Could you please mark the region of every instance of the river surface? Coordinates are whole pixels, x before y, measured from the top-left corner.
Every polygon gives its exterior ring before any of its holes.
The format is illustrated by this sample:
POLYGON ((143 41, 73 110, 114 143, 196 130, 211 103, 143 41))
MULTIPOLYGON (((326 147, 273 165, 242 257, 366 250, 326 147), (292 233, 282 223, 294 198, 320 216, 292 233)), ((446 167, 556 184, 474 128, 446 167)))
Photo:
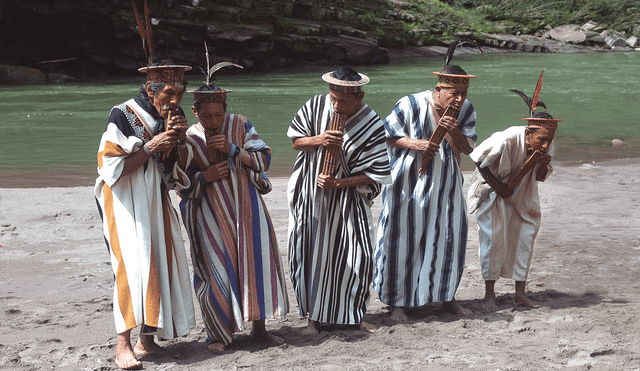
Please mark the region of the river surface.
MULTIPOLYGON (((632 143, 640 141, 640 52, 625 53, 464 55, 456 56, 453 61, 478 78, 471 80, 468 97, 477 110, 477 131, 480 142, 496 131, 524 123, 521 119, 528 116, 528 109, 522 99, 507 90, 516 88, 531 96, 540 73, 544 69, 543 87, 540 97, 554 117, 563 120, 558 129, 556 142, 557 152, 586 143, 610 143, 611 139, 620 138, 632 143)), ((143 74, 138 78, 128 78, 60 85, 0 87, 0 178, 15 177, 42 172, 57 173, 62 180, 68 171, 88 178, 95 177, 96 155, 100 137, 106 125, 109 111, 112 106, 137 95, 139 87, 145 80, 143 74)), ((261 137, 272 147, 273 157, 271 174, 282 175, 289 172, 296 154, 286 133, 292 118, 300 107, 313 95, 328 92, 328 86, 320 76, 333 68, 319 67, 258 74, 240 72, 220 76, 215 82, 223 88, 233 90, 228 96, 228 113, 242 113, 253 123, 261 137)), ((380 66, 361 66, 356 69, 369 76, 372 82, 365 87, 365 102, 383 118, 387 116, 399 98, 405 95, 433 88, 438 80, 430 73, 443 67, 442 58, 403 60, 380 66)), ((182 104, 190 124, 197 122, 189 110, 193 101, 192 94, 185 93, 182 104)), ((204 79, 204 75, 190 74, 188 88, 198 87, 204 79)))

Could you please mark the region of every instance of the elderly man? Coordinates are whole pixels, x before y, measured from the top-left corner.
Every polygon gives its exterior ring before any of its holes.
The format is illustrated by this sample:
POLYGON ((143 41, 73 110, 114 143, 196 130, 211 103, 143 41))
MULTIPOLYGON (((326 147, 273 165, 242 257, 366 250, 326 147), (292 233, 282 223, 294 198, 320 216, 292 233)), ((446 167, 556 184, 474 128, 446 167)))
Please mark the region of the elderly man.
MULTIPOLYGON (((538 305, 525 295, 526 280, 531 262, 535 239, 540 227, 541 215, 538 191, 538 182, 546 180, 552 172, 551 160, 553 153, 553 141, 559 120, 544 112, 534 113, 537 97, 530 108, 530 117, 522 120, 527 120, 527 127, 515 126, 494 134, 480 144, 470 155, 478 169, 470 186, 468 196, 471 212, 476 211, 480 246, 479 250, 481 269, 485 285, 484 309, 488 311, 498 311, 494 288, 495 281, 501 276, 515 280, 515 306, 536 307, 538 305)), ((530 100, 524 99, 530 105, 530 100)))
POLYGON ((187 169, 192 186, 179 192, 182 199, 180 206, 185 226, 189 234, 191 245, 191 256, 194 269, 194 285, 208 338, 209 349, 221 351, 232 342, 234 331, 243 330, 243 321, 253 321, 251 335, 258 340, 282 344, 284 339, 266 332, 265 318, 284 318, 288 310, 288 300, 285 282, 275 231, 261 194, 271 191, 271 184, 264 173, 270 165, 271 150, 260 138, 253 124, 240 114, 227 114, 226 91, 208 82, 194 92, 194 104, 192 110, 199 122, 187 130, 187 137, 194 151, 194 157, 187 169))
POLYGON ((393 182, 385 187, 383 193, 383 207, 378 224, 375 255, 376 265, 373 287, 377 290, 381 301, 391 307, 391 319, 399 321, 407 321, 406 308, 419 307, 435 301, 443 302, 443 309, 458 315, 471 313, 456 302, 454 296, 461 278, 464 266, 467 235, 466 206, 462 189, 463 177, 460 168, 460 152, 470 154, 477 138, 475 131, 476 112, 466 97, 470 79, 476 76, 468 75, 460 66, 446 65, 442 71, 433 73, 440 77, 434 91, 428 90, 401 98, 384 122, 386 131, 393 182), (446 139, 440 143, 431 139, 438 124, 447 131, 446 139), (449 106, 458 111, 458 114, 445 113, 449 106))
POLYGON ((382 123, 377 114, 363 102, 362 86, 369 82, 369 78, 348 67, 343 67, 322 76, 329 85, 329 94, 315 96, 302 106, 292 121, 287 135, 292 139, 292 147, 299 151, 288 186, 289 212, 289 251, 291 279, 302 316, 308 316, 308 325, 303 334, 318 334, 321 323, 352 325, 371 331, 376 327, 362 320, 368 304, 373 265, 372 256, 373 229, 370 207, 381 189, 381 183, 389 183, 389 167, 382 123), (340 118, 341 125, 331 128, 332 115, 340 118), (323 171, 325 162, 330 163, 334 169, 323 171), (344 130, 335 130, 342 125, 344 130))
POLYGON ((169 190, 188 188, 191 184, 183 169, 192 154, 186 143, 187 121, 179 105, 185 90, 184 72, 191 67, 162 62, 139 69, 147 74, 147 83, 140 87, 141 95, 112 107, 107 128, 102 136, 98 154, 98 176, 94 190, 103 222, 105 240, 111 256, 111 263, 115 278, 113 304, 116 331, 118 335, 116 354, 116 364, 123 369, 136 369, 142 366, 135 355, 158 352, 162 350, 154 341, 153 335, 166 340, 185 335, 195 326, 195 321, 188 265, 177 212, 171 205, 169 190), (131 329, 141 326, 139 338, 135 348, 131 348, 130 339, 131 329))

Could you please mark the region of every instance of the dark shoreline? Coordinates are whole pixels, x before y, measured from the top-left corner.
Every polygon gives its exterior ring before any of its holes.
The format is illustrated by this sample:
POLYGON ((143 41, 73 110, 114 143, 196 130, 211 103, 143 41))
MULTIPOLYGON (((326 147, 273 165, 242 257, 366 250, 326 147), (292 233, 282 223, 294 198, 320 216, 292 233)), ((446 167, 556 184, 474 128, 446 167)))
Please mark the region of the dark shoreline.
MULTIPOLYGON (((556 155, 555 163, 561 166, 579 166, 585 164, 592 164, 605 166, 614 165, 623 165, 640 161, 640 137, 631 137, 623 138, 625 146, 618 148, 612 148, 611 143, 612 138, 603 136, 557 135, 556 140, 556 155)), ((97 175, 95 165, 87 164, 85 165, 68 166, 62 165, 54 168, 12 169, 0 169, 0 188, 34 188, 94 186, 97 175)), ((290 177, 293 163, 288 164, 273 163, 267 174, 270 178, 281 177, 290 177)), ((462 171, 473 171, 474 165, 467 156, 462 156, 462 171)))

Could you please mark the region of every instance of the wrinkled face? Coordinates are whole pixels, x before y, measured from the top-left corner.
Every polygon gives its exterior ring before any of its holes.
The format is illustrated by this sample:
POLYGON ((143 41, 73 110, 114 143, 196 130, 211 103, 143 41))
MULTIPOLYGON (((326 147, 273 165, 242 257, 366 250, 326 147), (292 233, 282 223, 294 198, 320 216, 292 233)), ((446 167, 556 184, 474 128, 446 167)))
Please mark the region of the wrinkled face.
POLYGON ((182 84, 176 83, 174 84, 170 83, 166 83, 162 89, 158 92, 151 91, 149 86, 147 83, 147 93, 149 100, 163 118, 167 118, 170 111, 174 111, 178 109, 179 103, 181 102, 185 88, 182 84))
POLYGON ((359 106, 358 103, 363 100, 364 92, 356 93, 358 94, 350 93, 339 92, 332 90, 329 91, 331 101, 336 112, 344 113, 349 117, 355 113, 359 106))
POLYGON ((436 92, 434 101, 434 105, 437 110, 444 109, 449 105, 452 104, 460 108, 466 99, 467 95, 467 89, 452 88, 446 87, 436 86, 436 92))
POLYGON ((199 113, 194 106, 192 107, 192 111, 202 125, 206 128, 220 128, 224 122, 225 116, 226 115, 225 108, 223 103, 201 103, 199 113))
POLYGON ((533 129, 527 128, 525 132, 525 143, 528 151, 540 151, 546 153, 551 145, 555 135, 555 130, 552 130, 544 128, 533 129))

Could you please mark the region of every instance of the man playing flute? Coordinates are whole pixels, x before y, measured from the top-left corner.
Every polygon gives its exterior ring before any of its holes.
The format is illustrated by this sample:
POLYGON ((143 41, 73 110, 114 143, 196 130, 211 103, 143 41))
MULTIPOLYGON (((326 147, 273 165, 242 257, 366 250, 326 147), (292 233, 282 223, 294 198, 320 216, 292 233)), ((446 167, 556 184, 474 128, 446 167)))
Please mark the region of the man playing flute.
POLYGON ((442 309, 455 314, 470 314, 469 310, 459 305, 454 298, 464 268, 467 233, 466 206, 463 193, 463 177, 460 167, 460 153, 470 154, 477 138, 475 131, 476 115, 475 109, 466 98, 470 79, 476 76, 468 75, 461 67, 448 64, 457 44, 453 43, 445 59, 445 68, 439 72, 432 72, 440 79, 434 91, 428 90, 402 97, 384 122, 390 160, 392 183, 385 186, 382 195, 383 207, 378 223, 375 252, 376 265, 373 286, 377 291, 381 301, 391 307, 391 319, 405 322, 408 318, 404 308, 416 308, 435 301, 443 302, 442 309), (441 143, 430 140, 438 125, 444 126, 447 134, 441 143), (451 112, 460 112, 451 116, 446 112, 449 106, 451 112))
POLYGON ((261 195, 271 191, 271 184, 264 172, 268 170, 272 151, 260 137, 252 123, 241 114, 227 114, 226 91, 211 83, 208 78, 206 83, 194 92, 193 112, 199 122, 188 129, 187 138, 195 155, 187 169, 192 186, 180 191, 182 216, 191 244, 191 257, 194 269, 194 287, 200 307, 210 349, 222 352, 232 341, 234 332, 242 330, 244 321, 252 321, 251 336, 261 342, 285 343, 282 338, 267 332, 264 320, 268 318, 284 318, 289 310, 284 271, 281 263, 276 234, 264 201, 261 195))
POLYGON ((525 287, 533 252, 534 242, 540 227, 541 215, 537 183, 549 177, 553 169, 550 163, 553 153, 553 141, 558 121, 546 112, 533 113, 535 102, 530 117, 522 120, 527 120, 527 127, 515 126, 494 134, 480 144, 470 155, 478 167, 468 192, 471 213, 475 211, 478 225, 480 264, 485 286, 484 309, 488 311, 498 310, 494 288, 495 281, 501 276, 515 280, 515 306, 538 307, 535 303, 525 295, 525 287))
POLYGON ((389 166, 382 122, 376 113, 363 102, 362 86, 369 82, 369 78, 348 67, 343 67, 322 76, 329 85, 329 94, 314 96, 301 107, 292 121, 287 134, 292 140, 292 146, 298 153, 288 187, 289 213, 289 252, 291 279, 302 316, 308 316, 308 324, 304 334, 318 334, 321 324, 356 325, 371 332, 375 327, 362 320, 369 302, 369 291, 373 270, 372 250, 373 230, 370 207, 381 189, 381 183, 389 183, 389 166), (329 128, 335 114, 340 114, 343 131, 329 128), (332 146, 337 146, 336 156, 330 155, 332 146), (323 173, 323 168, 331 168, 331 174, 323 173))
POLYGON ((136 354, 147 354, 162 351, 153 338, 171 339, 186 335, 195 325, 195 320, 188 265, 177 211, 172 207, 169 191, 190 187, 189 179, 183 170, 191 155, 186 139, 187 121, 179 105, 186 87, 184 72, 192 67, 161 62, 139 69, 147 74, 147 82, 140 87, 140 96, 112 107, 106 129, 102 136, 98 153, 98 175, 94 191, 104 228, 104 237, 110 253, 114 279, 113 308, 117 337, 116 358, 115 362, 121 369, 139 369, 143 364, 136 359, 136 354), (132 349, 130 342, 131 329, 141 326, 137 345, 132 349))

